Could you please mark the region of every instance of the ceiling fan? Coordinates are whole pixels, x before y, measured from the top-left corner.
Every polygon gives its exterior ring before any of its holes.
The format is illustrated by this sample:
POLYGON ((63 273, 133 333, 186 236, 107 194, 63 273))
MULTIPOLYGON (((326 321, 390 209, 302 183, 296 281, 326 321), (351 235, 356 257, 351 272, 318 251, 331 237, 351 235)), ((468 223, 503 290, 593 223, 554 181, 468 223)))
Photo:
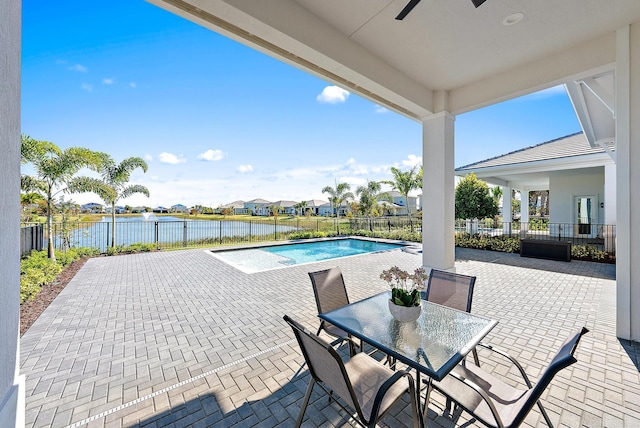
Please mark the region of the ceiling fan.
MULTIPOLYGON (((395 19, 398 20, 403 20, 421 0, 410 0, 409 2, 396 17, 395 19)), ((477 8, 485 2, 487 0, 471 0, 474 6, 477 8)))

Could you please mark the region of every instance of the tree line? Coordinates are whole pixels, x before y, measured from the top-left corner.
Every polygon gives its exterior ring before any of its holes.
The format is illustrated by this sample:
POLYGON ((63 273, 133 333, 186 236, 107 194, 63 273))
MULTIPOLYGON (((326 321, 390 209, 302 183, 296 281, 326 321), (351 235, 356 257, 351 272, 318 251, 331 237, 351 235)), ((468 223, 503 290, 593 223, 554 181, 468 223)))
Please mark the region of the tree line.
POLYGON ((112 224, 111 247, 115 247, 116 237, 115 207, 117 202, 135 194, 142 194, 149 197, 149 190, 143 185, 129 185, 131 173, 139 168, 145 173, 148 168, 146 161, 139 157, 129 157, 118 163, 108 154, 74 146, 63 150, 52 142, 33 139, 27 135, 21 135, 21 163, 33 165, 34 175, 21 174, 21 189, 27 200, 35 200, 39 197, 43 199, 46 209, 46 215, 48 247, 48 258, 56 260, 53 244, 52 220, 54 212, 64 207, 64 194, 93 192, 111 208, 112 224), (99 174, 100 178, 77 175, 84 167, 99 174))

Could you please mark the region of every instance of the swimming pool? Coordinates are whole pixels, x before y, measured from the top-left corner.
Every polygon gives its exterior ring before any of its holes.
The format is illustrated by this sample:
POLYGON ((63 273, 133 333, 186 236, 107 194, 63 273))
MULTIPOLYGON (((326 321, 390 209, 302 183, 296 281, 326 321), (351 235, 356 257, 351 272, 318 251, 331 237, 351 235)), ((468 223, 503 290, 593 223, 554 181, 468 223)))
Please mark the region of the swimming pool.
POLYGON ((295 265, 376 252, 400 249, 406 245, 347 238, 343 239, 328 240, 259 247, 254 248, 214 251, 210 254, 245 273, 252 273, 295 265))

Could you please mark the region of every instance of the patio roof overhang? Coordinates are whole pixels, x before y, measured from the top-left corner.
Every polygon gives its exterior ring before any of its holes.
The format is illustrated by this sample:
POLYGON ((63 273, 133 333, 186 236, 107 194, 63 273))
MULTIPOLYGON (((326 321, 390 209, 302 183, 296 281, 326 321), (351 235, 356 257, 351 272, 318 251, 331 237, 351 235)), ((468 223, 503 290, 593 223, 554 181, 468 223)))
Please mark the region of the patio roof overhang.
POLYGON ((514 164, 475 168, 460 168, 456 170, 456 175, 463 176, 473 173, 480 179, 490 184, 510 187, 517 189, 524 189, 549 190, 549 176, 560 171, 579 170, 602 167, 606 164, 612 162, 608 154, 602 152, 592 154, 577 156, 543 160, 514 164))

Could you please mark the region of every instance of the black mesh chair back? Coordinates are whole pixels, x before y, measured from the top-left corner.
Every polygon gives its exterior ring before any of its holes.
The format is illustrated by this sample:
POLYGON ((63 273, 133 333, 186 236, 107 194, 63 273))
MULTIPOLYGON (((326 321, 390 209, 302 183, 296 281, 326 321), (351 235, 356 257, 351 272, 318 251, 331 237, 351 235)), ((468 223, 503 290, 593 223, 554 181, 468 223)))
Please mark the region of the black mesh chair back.
MULTIPOLYGON (((349 301, 343 276, 339 267, 335 267, 330 269, 308 273, 312 283, 317 309, 319 314, 325 313, 342 307, 349 304, 349 301)), ((344 337, 348 334, 342 330, 322 320, 317 335, 323 330, 333 337, 344 337)))
POLYGON ((476 276, 470 276, 432 269, 429 278, 426 290, 425 300, 462 311, 471 312, 471 307, 474 287, 476 276))
POLYGON ((333 347, 321 337, 313 334, 297 322, 285 315, 284 319, 292 328, 309 369, 311 377, 295 427, 300 427, 314 387, 318 385, 328 393, 330 397, 337 395, 346 405, 335 401, 351 415, 356 412, 358 422, 369 427, 375 427, 377 422, 399 399, 408 393, 411 404, 414 428, 418 428, 417 399, 414 382, 409 370, 393 371, 365 353, 358 353, 344 363, 333 347))
POLYGON ((499 428, 506 427, 517 427, 521 425, 532 408, 537 405, 547 425, 553 426, 548 414, 540 402, 540 398, 556 374, 563 369, 573 364, 577 361, 574 354, 580 338, 589 331, 584 327, 579 330, 572 332, 562 345, 534 387, 524 369, 515 359, 505 352, 488 345, 482 344, 478 345, 487 349, 495 355, 507 358, 519 372, 526 387, 515 387, 511 378, 505 379, 502 375, 486 372, 482 368, 472 365, 459 365, 454 368, 451 373, 442 380, 432 382, 429 386, 441 392, 447 399, 454 402, 486 426, 499 428))

